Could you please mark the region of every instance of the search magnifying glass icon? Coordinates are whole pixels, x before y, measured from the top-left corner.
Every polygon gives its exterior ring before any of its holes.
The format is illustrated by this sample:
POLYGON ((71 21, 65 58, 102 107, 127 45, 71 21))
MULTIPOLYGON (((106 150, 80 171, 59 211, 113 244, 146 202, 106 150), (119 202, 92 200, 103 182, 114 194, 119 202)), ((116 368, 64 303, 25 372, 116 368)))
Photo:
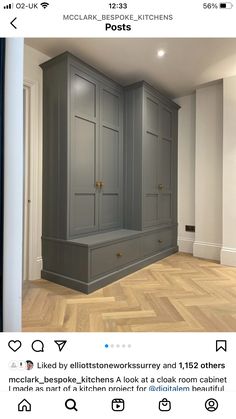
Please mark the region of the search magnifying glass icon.
POLYGON ((67 399, 65 402, 65 407, 69 410, 73 410, 78 411, 77 407, 76 406, 76 401, 73 399, 67 399))

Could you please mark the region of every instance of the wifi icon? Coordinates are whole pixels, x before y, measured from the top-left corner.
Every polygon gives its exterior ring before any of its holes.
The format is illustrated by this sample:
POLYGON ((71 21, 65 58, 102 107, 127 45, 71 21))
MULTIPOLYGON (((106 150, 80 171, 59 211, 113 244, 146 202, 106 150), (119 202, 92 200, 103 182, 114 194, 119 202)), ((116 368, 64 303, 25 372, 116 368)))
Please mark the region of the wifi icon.
POLYGON ((45 10, 49 5, 50 4, 46 2, 42 2, 41 5, 45 10))

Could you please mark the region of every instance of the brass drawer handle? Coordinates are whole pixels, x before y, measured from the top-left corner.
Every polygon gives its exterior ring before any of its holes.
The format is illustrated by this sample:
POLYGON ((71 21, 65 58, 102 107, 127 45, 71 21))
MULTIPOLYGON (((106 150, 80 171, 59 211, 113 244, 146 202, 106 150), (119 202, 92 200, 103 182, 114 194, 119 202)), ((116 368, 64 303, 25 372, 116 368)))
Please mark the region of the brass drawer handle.
POLYGON ((115 255, 118 257, 122 257, 123 255, 123 253, 119 252, 115 255))
POLYGON ((162 244, 160 243, 163 243, 163 240, 159 239, 158 242, 158 243, 162 244))
POLYGON ((100 188, 104 187, 104 182, 100 181, 100 188))
POLYGON ((162 190, 163 188, 164 190, 164 185, 162 184, 158 184, 158 189, 162 190))

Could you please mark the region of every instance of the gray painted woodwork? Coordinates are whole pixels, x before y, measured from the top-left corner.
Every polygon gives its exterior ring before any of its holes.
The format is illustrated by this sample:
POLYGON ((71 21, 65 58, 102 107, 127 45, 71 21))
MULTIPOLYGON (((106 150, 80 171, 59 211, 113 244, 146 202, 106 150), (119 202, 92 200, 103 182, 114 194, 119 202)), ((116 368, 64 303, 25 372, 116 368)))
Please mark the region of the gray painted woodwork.
POLYGON ((122 207, 123 202, 122 198, 123 190, 123 96, 118 92, 113 89, 105 87, 101 87, 100 92, 101 128, 100 139, 100 173, 99 178, 103 180, 104 185, 100 191, 100 221, 99 219, 100 230, 112 229, 117 228, 122 226, 122 207))
POLYGON ((176 244, 177 226, 172 226, 167 228, 158 227, 155 231, 149 232, 136 231, 124 229, 93 235, 72 240, 59 240, 43 238, 43 264, 42 277, 49 280, 85 293, 90 293, 149 264, 161 259, 177 251, 178 249, 176 244))
POLYGON ((42 65, 44 84, 43 112, 44 118, 43 163, 43 233, 42 237, 43 263, 42 278, 88 293, 108 284, 121 277, 177 251, 177 114, 178 106, 144 82, 123 88, 108 78, 69 53, 64 53, 42 65), (102 182, 101 188, 96 185, 97 181, 102 182))
POLYGON ((99 88, 96 80, 80 71, 75 67, 71 67, 71 87, 70 91, 71 97, 71 131, 70 154, 70 174, 69 178, 70 184, 70 197, 69 236, 72 237, 80 234, 97 231, 99 229, 98 218, 98 204, 99 196, 96 187, 96 181, 99 175, 98 146, 99 148, 99 88))
POLYGON ((67 70, 67 63, 63 60, 58 59, 57 65, 49 67, 48 71, 44 71, 43 78, 43 173, 43 204, 42 235, 45 236, 59 238, 68 238, 67 226, 68 212, 67 189, 68 150, 66 141, 63 140, 67 137, 69 128, 67 116, 68 98, 67 87, 68 83, 67 70))
POLYGON ((64 239, 68 239, 82 235, 121 227, 123 214, 123 120, 123 90, 119 85, 68 53, 65 53, 41 65, 43 69, 44 91, 44 104, 43 113, 44 117, 43 168, 43 236, 64 239), (97 180, 103 182, 103 188, 96 187, 97 180))
POLYGON ((145 82, 140 82, 126 88, 125 97, 125 165, 126 169, 125 178, 125 227, 140 230, 154 228, 160 225, 177 224, 177 218, 176 195, 177 181, 177 117, 178 105, 164 97, 145 82))

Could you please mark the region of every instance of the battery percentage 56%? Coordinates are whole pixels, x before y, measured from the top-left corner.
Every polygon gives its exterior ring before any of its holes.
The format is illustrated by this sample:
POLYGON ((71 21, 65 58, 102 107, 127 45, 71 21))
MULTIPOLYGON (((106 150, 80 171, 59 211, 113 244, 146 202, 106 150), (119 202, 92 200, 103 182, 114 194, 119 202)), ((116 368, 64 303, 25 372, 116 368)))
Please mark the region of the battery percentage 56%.
POLYGON ((224 9, 231 9, 233 7, 233 3, 231 2, 223 2, 225 3, 221 2, 223 3, 203 3, 203 9, 209 10, 224 9))
POLYGON ((219 8, 218 3, 203 3, 203 9, 217 9, 219 8))

